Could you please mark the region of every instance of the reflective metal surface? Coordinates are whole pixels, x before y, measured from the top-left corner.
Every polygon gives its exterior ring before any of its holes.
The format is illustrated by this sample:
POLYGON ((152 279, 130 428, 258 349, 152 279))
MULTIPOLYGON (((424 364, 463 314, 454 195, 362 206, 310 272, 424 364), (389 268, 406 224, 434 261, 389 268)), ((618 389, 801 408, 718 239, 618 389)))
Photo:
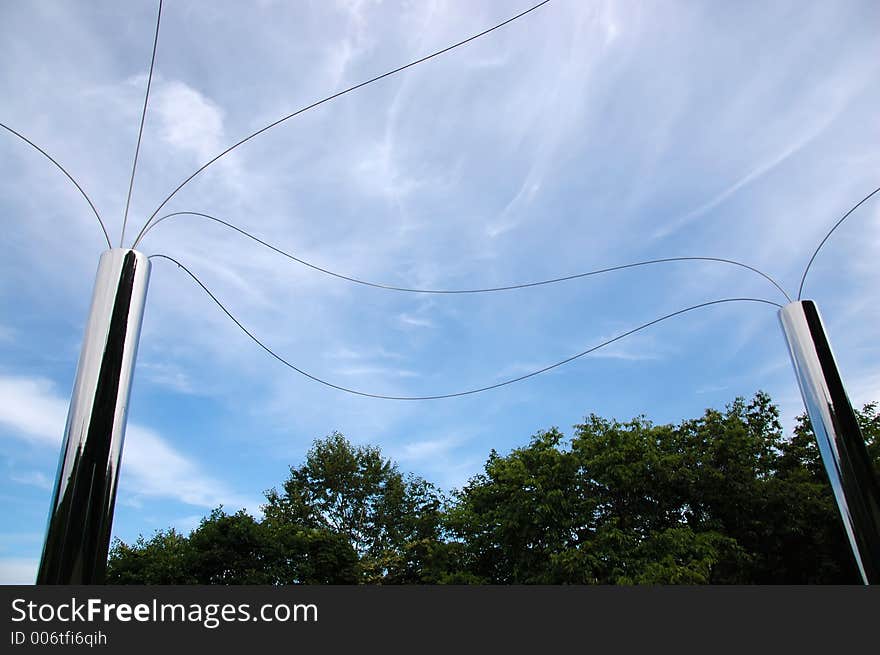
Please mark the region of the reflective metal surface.
POLYGON ((814 302, 808 300, 791 303, 780 310, 779 317, 787 342, 804 401, 831 484, 840 513, 860 574, 865 584, 880 584, 880 485, 874 472, 856 417, 846 393, 818 310, 814 302))
POLYGON ((141 252, 118 248, 104 252, 99 263, 91 307, 74 384, 43 552, 37 579, 37 584, 98 584, 103 581, 109 544, 131 382, 141 326, 151 263, 141 252))

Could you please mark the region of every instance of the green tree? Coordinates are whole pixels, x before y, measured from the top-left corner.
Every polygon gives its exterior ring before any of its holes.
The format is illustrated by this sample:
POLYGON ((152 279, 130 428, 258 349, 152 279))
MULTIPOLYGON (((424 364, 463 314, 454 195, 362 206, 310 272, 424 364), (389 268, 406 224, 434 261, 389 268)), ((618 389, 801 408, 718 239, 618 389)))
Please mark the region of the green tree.
POLYGON ((463 581, 503 584, 520 583, 546 584, 592 581, 581 565, 579 550, 588 538, 597 501, 584 492, 583 481, 575 454, 558 447, 564 436, 556 428, 535 435, 528 446, 516 449, 505 458, 492 451, 482 473, 471 480, 456 496, 456 501, 449 513, 448 525, 462 552, 458 562, 466 569, 458 573, 463 581))
MULTIPOLYGON (((241 511, 230 515, 217 508, 187 538, 171 528, 129 545, 116 540, 108 562, 108 582, 123 584, 316 584, 357 583, 556 584, 855 583, 859 580, 809 421, 800 416, 791 437, 784 438, 777 409, 761 391, 749 400, 737 399, 722 411, 709 409, 702 416, 672 425, 655 425, 642 416, 626 422, 589 415, 568 440, 558 429, 539 432, 526 444, 503 456, 492 450, 482 471, 449 499, 426 479, 404 474, 375 447, 353 445, 338 432, 316 442, 280 488, 268 491, 262 520, 241 511)), ((857 412, 870 457, 880 474, 880 417, 875 403, 857 412)))
MULTIPOLYGON (((825 473, 807 420, 801 418, 791 439, 784 439, 777 409, 766 394, 759 392, 751 400, 737 399, 723 411, 709 409, 701 417, 672 425, 654 425, 644 417, 623 423, 592 415, 577 426, 569 444, 557 429, 535 435, 529 445, 504 456, 491 452, 483 473, 473 478, 456 496, 447 520, 452 536, 462 550, 458 575, 469 575, 472 582, 507 583, 697 584, 702 583, 837 583, 857 581, 825 473)), ((880 424, 874 404, 857 413, 876 466, 880 424)))
POLYGON ((742 495, 746 455, 742 453, 746 429, 740 418, 742 405, 736 402, 725 414, 709 410, 704 417, 675 426, 653 424, 643 417, 624 423, 593 416, 577 426, 572 445, 584 482, 584 492, 597 503, 592 526, 589 548, 592 580, 603 584, 670 583, 674 580, 701 583, 715 581, 726 557, 739 558, 740 549, 724 530, 724 522, 716 517, 720 500, 727 501, 723 491, 735 485, 742 495))
POLYGON ((273 489, 266 492, 267 503, 262 507, 267 521, 279 529, 283 526, 296 529, 319 530, 344 537, 358 557, 362 580, 366 582, 414 582, 431 575, 428 571, 441 543, 441 522, 444 500, 439 490, 424 480, 414 476, 404 477, 393 463, 383 457, 378 447, 354 446, 341 434, 333 433, 325 439, 315 441, 301 466, 290 469, 290 475, 279 490, 273 489))
POLYGON ((148 540, 141 536, 130 546, 116 538, 109 554, 106 581, 109 584, 178 585, 198 583, 191 569, 191 552, 188 538, 171 528, 163 531, 158 531, 148 540))
MULTIPOLYGON (((765 540, 760 549, 765 555, 765 565, 760 577, 760 582, 813 583, 837 584, 856 583, 860 580, 839 516, 828 478, 809 419, 804 415, 798 417, 793 436, 781 444, 774 477, 766 487, 770 515, 777 518, 772 525, 766 525, 765 540)), ((875 402, 855 411, 876 474, 880 477, 880 419, 875 402)))
POLYGON ((267 518, 261 524, 265 541, 267 568, 273 584, 356 584, 361 580, 359 557, 345 537, 324 529, 306 528, 277 522, 267 518))
POLYGON ((259 522, 243 510, 229 516, 218 507, 186 538, 173 529, 157 532, 149 541, 141 537, 131 547, 117 539, 109 556, 107 582, 111 584, 219 584, 228 585, 251 584, 326 584, 355 583, 359 580, 358 557, 345 539, 330 532, 316 529, 297 529, 290 526, 277 526, 267 521, 259 522))
POLYGON ((271 571, 270 551, 263 526, 243 510, 231 515, 225 513, 219 507, 205 518, 189 537, 191 570, 199 584, 269 584, 273 582, 271 571))

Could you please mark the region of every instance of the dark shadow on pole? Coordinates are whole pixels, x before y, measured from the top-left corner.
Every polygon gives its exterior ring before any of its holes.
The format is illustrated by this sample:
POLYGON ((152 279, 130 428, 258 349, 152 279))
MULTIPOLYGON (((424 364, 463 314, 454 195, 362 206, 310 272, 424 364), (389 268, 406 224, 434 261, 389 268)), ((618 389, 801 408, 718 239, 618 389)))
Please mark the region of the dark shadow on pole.
POLYGON ((788 346, 803 398, 858 570, 865 584, 880 584, 880 484, 874 471, 858 421, 845 390, 818 308, 813 301, 805 300, 791 303, 779 311, 779 317, 788 346))
POLYGON ((105 252, 100 259, 89 317, 76 374, 42 556, 36 584, 100 584, 104 580, 122 451, 130 390, 150 271, 150 261, 142 254, 133 250, 117 248, 105 252))

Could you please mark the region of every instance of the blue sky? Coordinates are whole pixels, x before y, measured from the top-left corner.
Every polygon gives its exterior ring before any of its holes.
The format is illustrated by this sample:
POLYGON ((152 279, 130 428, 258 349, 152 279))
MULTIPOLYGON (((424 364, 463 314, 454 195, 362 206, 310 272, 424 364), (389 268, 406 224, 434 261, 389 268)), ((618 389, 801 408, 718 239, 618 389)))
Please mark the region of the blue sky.
MULTIPOLYGON (((793 295, 814 246, 840 215, 880 183, 879 6, 874 2, 652 3, 557 0, 476 42, 303 114, 251 141, 187 185, 165 209, 213 213, 319 266, 386 284, 449 288, 524 282, 647 258, 702 255, 740 259, 773 275, 793 295)), ((262 491, 280 483, 315 439, 338 429, 355 442, 375 444, 402 466, 451 490, 479 471, 490 449, 510 450, 541 428, 570 428, 591 412, 623 420, 642 413, 661 423, 679 421, 763 388, 781 405, 787 426, 802 407, 774 308, 755 304, 719 305, 678 317, 547 374, 481 395, 412 404, 348 396, 300 377, 254 346, 173 264, 154 260, 131 402, 114 532, 126 541, 171 525, 187 531, 216 504, 258 512, 262 491)), ((699 302, 742 295, 785 301, 767 281, 745 270, 714 263, 675 263, 514 292, 468 296, 416 296, 360 287, 302 267, 204 219, 180 217, 163 222, 140 244, 142 252, 170 254, 188 266, 254 333, 299 367, 341 385, 394 396, 444 393, 486 385, 550 364, 659 316, 699 302)), ((172 189, 203 163, 240 138, 314 100, 456 42, 525 9, 530 3, 477 1, 193 2, 166 2, 126 242, 172 189)), ((103 236, 87 205, 56 168, 4 131, 0 135, 0 477, 0 582, 32 581, 39 556, 67 406, 103 236)), ((86 189, 118 242, 152 45, 155 2, 0 2, 0 119, 51 152, 86 189)), ((866 204, 824 247, 809 275, 804 296, 819 302, 854 403, 880 399, 879 295, 880 203, 866 204)))

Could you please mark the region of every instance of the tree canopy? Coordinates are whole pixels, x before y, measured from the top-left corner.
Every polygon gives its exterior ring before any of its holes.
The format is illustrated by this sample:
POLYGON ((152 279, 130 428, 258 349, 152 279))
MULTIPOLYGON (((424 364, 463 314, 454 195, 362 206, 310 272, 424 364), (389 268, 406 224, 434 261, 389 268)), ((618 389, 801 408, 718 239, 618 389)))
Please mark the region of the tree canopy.
MULTIPOLYGON (((267 490, 261 518, 216 509, 187 536, 169 528, 129 545, 116 540, 108 561, 108 582, 122 584, 407 584, 747 584, 856 583, 858 578, 808 419, 800 416, 791 436, 784 436, 777 407, 761 391, 748 401, 739 397, 723 410, 707 409, 701 417, 657 426, 643 416, 625 422, 589 415, 568 438, 555 427, 539 433, 506 455, 491 451, 481 473, 448 495, 421 477, 404 474, 374 446, 355 446, 337 432, 314 442, 305 459, 277 489, 267 490)), ((876 471, 880 472, 880 416, 874 403, 856 412, 876 471)))

